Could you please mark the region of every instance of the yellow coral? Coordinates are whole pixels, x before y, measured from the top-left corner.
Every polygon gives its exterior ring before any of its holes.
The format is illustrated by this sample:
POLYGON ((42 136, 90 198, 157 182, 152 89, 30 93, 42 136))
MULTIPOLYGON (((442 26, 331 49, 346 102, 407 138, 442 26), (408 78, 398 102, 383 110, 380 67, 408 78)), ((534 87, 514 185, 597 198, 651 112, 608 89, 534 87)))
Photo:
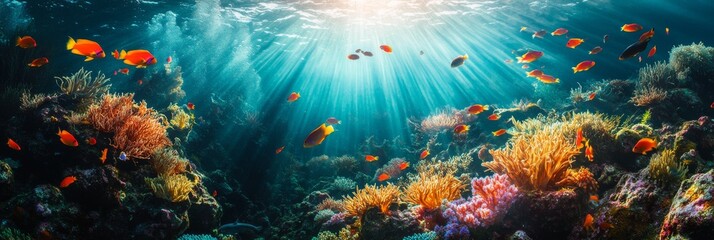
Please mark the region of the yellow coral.
POLYGON ((362 189, 357 189, 353 196, 349 196, 344 199, 344 204, 348 215, 361 217, 367 210, 373 207, 379 207, 381 212, 387 214, 389 213, 389 206, 398 200, 399 193, 399 189, 396 185, 388 184, 388 185, 379 187, 367 185, 362 189))
POLYGON ((559 128, 561 132, 568 136, 572 136, 573 140, 578 128, 593 130, 595 132, 601 132, 614 133, 621 124, 620 117, 614 116, 608 116, 598 113, 582 112, 580 113, 566 113, 561 115, 552 114, 548 116, 539 115, 537 118, 531 118, 521 121, 511 118, 511 122, 513 123, 513 127, 509 134, 515 135, 528 134, 532 134, 546 128, 559 128))
POLYGON ((198 184, 197 178, 193 181, 184 175, 180 174, 178 175, 160 175, 155 178, 145 178, 145 181, 155 195, 157 197, 162 198, 168 200, 172 202, 180 202, 185 201, 189 199, 189 195, 194 192, 193 187, 198 184))
POLYGON ((421 171, 418 178, 412 180, 405 190, 405 201, 420 205, 426 209, 431 210, 435 209, 441 206, 442 200, 450 201, 459 198, 466 184, 464 184, 452 175, 452 171, 447 172, 425 171, 421 171))
POLYGON ((182 158, 176 150, 167 147, 158 150, 153 153, 150 162, 155 171, 160 175, 171 175, 180 174, 186 172, 189 162, 187 159, 182 158))
POLYGON ((187 113, 178 107, 176 111, 172 111, 172 117, 170 121, 171 126, 179 130, 183 130, 191 128, 193 124, 194 119, 193 115, 187 113))
POLYGON ((649 173, 651 177, 657 181, 665 183, 674 180, 681 180, 685 177, 687 170, 685 163, 677 163, 675 159, 675 153, 673 149, 666 149, 652 156, 648 166, 649 173))

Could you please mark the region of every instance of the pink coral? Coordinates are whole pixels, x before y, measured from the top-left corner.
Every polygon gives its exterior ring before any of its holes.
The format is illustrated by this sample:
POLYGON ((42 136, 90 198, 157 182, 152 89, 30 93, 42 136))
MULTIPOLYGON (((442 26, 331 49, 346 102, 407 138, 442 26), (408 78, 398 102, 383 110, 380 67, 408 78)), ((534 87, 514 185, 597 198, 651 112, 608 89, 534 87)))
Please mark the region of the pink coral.
POLYGON ((518 190, 509 180, 507 176, 497 174, 492 176, 483 178, 476 178, 472 180, 472 189, 474 196, 468 200, 459 200, 449 203, 448 208, 444 213, 444 217, 452 219, 456 218, 459 222, 472 228, 489 226, 504 217, 511 203, 515 200, 518 190))

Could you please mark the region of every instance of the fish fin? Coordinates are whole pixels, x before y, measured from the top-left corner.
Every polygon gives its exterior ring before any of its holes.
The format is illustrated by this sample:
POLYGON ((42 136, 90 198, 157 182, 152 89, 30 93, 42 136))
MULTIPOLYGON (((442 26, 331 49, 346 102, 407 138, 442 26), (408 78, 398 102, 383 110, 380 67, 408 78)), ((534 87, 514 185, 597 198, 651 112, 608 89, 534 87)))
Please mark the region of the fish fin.
POLYGON ((86 62, 94 60, 94 58, 93 57, 87 56, 85 60, 84 61, 86 62))
POLYGON ((127 54, 128 53, 124 50, 123 49, 120 53, 119 58, 117 58, 122 60, 125 59, 125 58, 127 54))
POLYGON ((522 57, 518 57, 517 55, 516 60, 517 58, 517 63, 521 63, 522 61, 522 57))
POLYGON ((484 105, 483 108, 485 110, 489 110, 489 105, 484 105))
POLYGON ((16 41, 16 45, 14 46, 19 46, 21 41, 21 37, 18 36, 16 41))
POLYGON ((576 71, 577 68, 575 67, 570 68, 572 69, 574 73, 577 73, 577 69, 576 71))
MULTIPOLYGON (((71 37, 69 37, 69 39, 66 45, 66 49, 68 50, 72 50, 74 47, 76 43, 76 41, 71 37)), ((74 54, 74 51, 73 52, 74 54)))
POLYGON ((555 81, 555 83, 559 83, 560 82, 559 78, 556 78, 555 81))
POLYGON ((469 59, 468 54, 464 54, 463 56, 464 60, 468 59, 468 57, 469 59))
POLYGON ((84 55, 77 49, 71 49, 71 51, 73 54, 80 55, 84 55))
POLYGON ((323 126, 325 129, 325 136, 329 135, 335 131, 334 127, 332 125, 325 127, 324 123, 323 126))

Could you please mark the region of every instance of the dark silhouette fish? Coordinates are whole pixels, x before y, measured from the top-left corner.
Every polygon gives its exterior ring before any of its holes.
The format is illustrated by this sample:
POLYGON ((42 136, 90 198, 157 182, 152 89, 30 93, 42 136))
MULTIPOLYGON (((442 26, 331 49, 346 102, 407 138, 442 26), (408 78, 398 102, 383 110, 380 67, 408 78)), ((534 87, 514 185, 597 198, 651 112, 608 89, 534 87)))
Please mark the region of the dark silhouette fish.
POLYGON ((650 40, 649 38, 643 41, 639 41, 634 43, 627 47, 623 53, 619 56, 619 60, 624 60, 633 57, 646 50, 647 47, 650 40))
POLYGON ((257 233, 261 230, 261 227, 255 226, 251 224, 243 223, 236 221, 236 222, 223 225, 219 227, 218 232, 222 234, 227 234, 232 235, 240 233, 243 230, 251 230, 257 233))

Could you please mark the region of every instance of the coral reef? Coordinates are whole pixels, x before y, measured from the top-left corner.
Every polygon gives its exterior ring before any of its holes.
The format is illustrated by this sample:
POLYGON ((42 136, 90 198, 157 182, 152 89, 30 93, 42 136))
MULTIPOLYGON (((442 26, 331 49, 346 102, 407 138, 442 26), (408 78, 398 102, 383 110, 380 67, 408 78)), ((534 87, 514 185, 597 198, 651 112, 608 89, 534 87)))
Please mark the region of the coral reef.
POLYGON ((443 200, 450 201, 457 199, 461 196, 461 192, 465 185, 458 179, 452 176, 453 172, 434 172, 433 170, 420 172, 417 178, 412 180, 405 189, 404 194, 404 201, 419 205, 427 210, 433 210, 439 208, 443 200))
POLYGON ((705 239, 711 237, 714 231, 711 226, 714 225, 714 198, 714 170, 707 171, 709 172, 694 175, 689 179, 682 183, 673 200, 665 219, 659 234, 659 239, 705 239))
POLYGON ((449 219, 449 224, 457 223, 468 227, 472 229, 479 227, 487 227, 499 221, 506 215, 511 204, 515 199, 518 193, 518 189, 510 182, 507 176, 503 175, 494 175, 494 176, 482 178, 476 178, 472 180, 472 187, 473 197, 467 200, 460 200, 449 203, 443 214, 445 218, 449 219))
POLYGON ((346 211, 350 216, 362 217, 369 208, 378 207, 381 213, 388 214, 390 206, 397 201, 400 192, 398 187, 389 183, 388 185, 378 187, 376 186, 367 185, 362 189, 357 189, 353 196, 349 196, 344 199, 344 203, 346 211))
POLYGON ((193 188, 198 182, 198 178, 192 180, 185 176, 186 175, 161 175, 155 178, 147 178, 146 183, 151 189, 154 194, 158 197, 173 202, 178 202, 187 201, 189 198, 189 194, 194 192, 193 188))
POLYGON ((74 98, 92 98, 108 92, 111 86, 109 83, 110 78, 106 78, 104 74, 98 73, 95 79, 91 77, 92 72, 82 68, 70 76, 55 77, 56 82, 62 93, 72 96, 74 98))

